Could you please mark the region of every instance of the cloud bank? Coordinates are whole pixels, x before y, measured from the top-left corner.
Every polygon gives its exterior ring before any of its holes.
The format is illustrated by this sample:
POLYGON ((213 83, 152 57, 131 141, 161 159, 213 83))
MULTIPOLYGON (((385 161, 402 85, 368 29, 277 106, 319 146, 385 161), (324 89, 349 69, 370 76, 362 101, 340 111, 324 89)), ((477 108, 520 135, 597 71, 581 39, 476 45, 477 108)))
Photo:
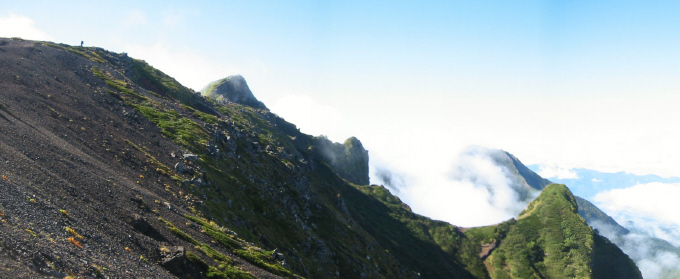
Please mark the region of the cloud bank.
POLYGON ((541 165, 538 174, 542 177, 546 179, 554 178, 561 179, 579 179, 577 173, 572 170, 559 167, 555 165, 541 165))
POLYGON ((343 142, 346 138, 342 132, 345 128, 345 118, 341 113, 331 106, 319 102, 307 95, 291 94, 285 94, 270 106, 271 111, 282 117, 287 121, 295 124, 300 128, 302 132, 312 135, 325 135, 331 140, 337 142, 343 142))
POLYGON ((643 234, 663 239, 671 243, 677 247, 680 247, 680 206, 677 200, 680 195, 680 184, 676 183, 667 183, 653 182, 655 183, 639 184, 628 188, 611 190, 599 193, 594 198, 600 208, 630 230, 643 234))
POLYGON ((680 205, 677 201, 677 197, 680 197, 680 183, 670 183, 652 182, 654 183, 638 184, 628 188, 608 190, 597 194, 594 199, 600 208, 630 230, 630 234, 618 236, 610 233, 610 229, 600 224, 591 224, 615 243, 635 261, 645 278, 678 278, 680 274, 680 248, 680 214, 680 205), (662 239, 671 244, 664 243, 657 239, 662 239))
POLYGON ((391 172, 389 177, 380 178, 380 175, 373 175, 379 179, 373 182, 391 183, 392 187, 399 187, 396 194, 417 213, 436 219, 443 220, 455 225, 467 227, 489 225, 498 223, 517 216, 538 193, 538 190, 527 196, 530 191, 523 179, 518 179, 518 174, 513 174, 507 166, 499 163, 499 158, 508 157, 503 151, 478 147, 469 147, 458 154, 448 171, 439 173, 435 172, 427 174, 411 174, 407 171, 400 171, 401 175, 397 175, 398 179, 394 179, 395 175, 391 172))
POLYGON ((616 235, 616 231, 612 226, 598 222, 593 222, 590 225, 621 248, 631 259, 635 261, 644 278, 648 279, 671 278, 677 278, 680 274, 678 268, 680 265, 680 259, 679 250, 674 247, 670 247, 666 244, 659 240, 646 235, 635 233, 631 233, 623 235, 616 235))
POLYGON ((0 37, 20 37, 24 39, 54 41, 53 37, 36 27, 34 20, 28 17, 20 15, 11 14, 6 17, 0 17, 0 37))

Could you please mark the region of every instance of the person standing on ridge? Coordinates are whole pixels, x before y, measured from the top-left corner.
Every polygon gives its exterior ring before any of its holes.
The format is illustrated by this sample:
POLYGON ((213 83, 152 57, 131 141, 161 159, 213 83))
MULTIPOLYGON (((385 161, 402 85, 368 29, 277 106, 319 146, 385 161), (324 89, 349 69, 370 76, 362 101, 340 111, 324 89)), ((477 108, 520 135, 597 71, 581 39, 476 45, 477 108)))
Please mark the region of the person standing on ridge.
POLYGON ((83 47, 84 41, 81 41, 81 47, 83 47))

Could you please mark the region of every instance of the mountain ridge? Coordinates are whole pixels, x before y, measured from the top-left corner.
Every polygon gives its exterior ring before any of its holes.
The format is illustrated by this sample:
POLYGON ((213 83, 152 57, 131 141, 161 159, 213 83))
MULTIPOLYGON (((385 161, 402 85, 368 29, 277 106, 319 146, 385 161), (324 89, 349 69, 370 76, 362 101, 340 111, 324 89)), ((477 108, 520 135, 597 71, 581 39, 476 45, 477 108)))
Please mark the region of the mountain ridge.
MULTIPOLYGON (((382 186, 350 183, 364 178, 366 151, 355 138, 343 146, 347 164, 336 165, 318 148, 320 139, 302 133, 292 124, 265 109, 203 97, 142 61, 101 49, 0 38, 0 101, 1 106, 0 162, 0 187, 8 194, 0 196, 0 232, 5 268, 0 270, 0 277, 71 276, 96 277, 227 278, 333 278, 337 277, 362 278, 501 278, 487 265, 499 251, 507 251, 503 232, 511 233, 528 218, 512 220, 500 225, 463 231, 454 225, 417 215, 382 186), (482 254, 489 233, 500 248, 482 254)), ((542 261, 528 257, 523 268, 542 261)), ((580 218, 575 212, 565 211, 570 221, 580 218)), ((560 269, 559 260, 546 271, 560 269)), ((573 229, 588 230, 576 221, 573 229)), ((622 258, 620 250, 606 250, 622 258)))

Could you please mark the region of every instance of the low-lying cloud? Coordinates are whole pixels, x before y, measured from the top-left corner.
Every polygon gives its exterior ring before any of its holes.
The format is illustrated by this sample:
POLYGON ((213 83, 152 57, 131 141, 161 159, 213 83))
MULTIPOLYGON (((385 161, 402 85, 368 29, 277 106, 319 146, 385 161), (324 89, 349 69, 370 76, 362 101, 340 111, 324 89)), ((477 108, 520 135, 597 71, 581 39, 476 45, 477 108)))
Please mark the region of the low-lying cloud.
POLYGON ((624 226, 632 231, 666 240, 676 246, 680 246, 680 203, 677 202, 677 198, 680 197, 680 184, 674 183, 665 183, 653 182, 655 183, 639 184, 628 188, 611 190, 599 193, 593 198, 601 209, 611 216, 624 226))
POLYGON ((381 184, 389 189, 393 194, 397 194, 400 192, 399 189, 403 189, 406 185, 405 179, 403 176, 383 167, 377 167, 375 171, 371 180, 375 183, 381 184))
POLYGON ((614 242, 635 261, 645 278, 678 278, 680 263, 680 226, 680 205, 677 201, 677 197, 680 197, 680 183, 670 183, 652 182, 654 183, 638 184, 629 188, 609 190, 598 194, 593 198, 600 208, 615 219, 622 225, 631 231, 628 235, 609 235, 608 228, 599 224, 591 224, 614 242), (662 239, 671 244, 664 243, 657 239, 662 239))
POLYGON ((554 178, 561 179, 579 179, 577 173, 572 170, 563 168, 553 165, 540 165, 540 171, 537 173, 542 177, 548 179, 554 178))
POLYGON ((11 14, 5 17, 0 17, 0 37, 20 37, 24 39, 37 40, 42 40, 53 41, 54 38, 38 28, 35 24, 34 20, 28 17, 21 15, 11 14))
POLYGON ((665 246, 663 242, 646 235, 632 232, 624 235, 617 235, 615 229, 609 225, 598 222, 594 222, 589 225, 599 230, 600 234, 608 238, 618 246, 636 263, 644 278, 648 279, 671 278, 676 278, 680 275, 680 271, 677 270, 680 265, 680 255, 676 252, 680 251, 673 247, 665 246))
POLYGON ((375 183, 389 183, 391 187, 397 189, 393 193, 397 195, 417 213, 436 219, 443 220, 455 225, 467 227, 489 225, 498 223, 517 216, 536 195, 538 191, 529 195, 527 183, 519 183, 523 179, 518 179, 505 165, 501 164, 503 156, 508 157, 503 151, 478 147, 470 147, 459 153, 447 172, 434 172, 426 175, 421 173, 412 175, 407 171, 400 170, 399 175, 395 175, 393 171, 382 172, 382 177, 377 170, 373 177, 375 183))
POLYGON ((300 128, 302 132, 313 135, 325 135, 331 140, 337 142, 343 142, 346 138, 342 132, 345 128, 345 117, 339 112, 331 106, 319 102, 313 98, 307 95, 283 94, 283 96, 270 105, 268 105, 273 112, 287 120, 289 122, 294 123, 300 128))

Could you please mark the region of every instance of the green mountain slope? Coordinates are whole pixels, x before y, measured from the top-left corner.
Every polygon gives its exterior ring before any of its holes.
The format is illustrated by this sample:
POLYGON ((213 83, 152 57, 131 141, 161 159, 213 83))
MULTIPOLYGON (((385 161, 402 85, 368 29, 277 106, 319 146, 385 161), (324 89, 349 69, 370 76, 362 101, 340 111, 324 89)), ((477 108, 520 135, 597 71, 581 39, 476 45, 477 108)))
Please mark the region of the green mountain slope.
MULTIPOLYGON (((496 278, 540 275, 547 278, 573 274, 599 278, 599 270, 608 270, 609 258, 626 259, 624 254, 601 242, 577 214, 573 196, 564 186, 549 186, 517 221, 512 220, 496 226, 464 230, 453 225, 418 215, 382 186, 364 185, 368 157, 359 140, 353 137, 341 145, 301 133, 294 125, 263 108, 202 96, 142 61, 101 49, 8 39, 0 39, 0 130, 0 160, 1 186, 0 207, 0 248, 5 268, 0 270, 0 277, 66 277, 245 278, 496 278), (600 250, 605 252, 604 263, 592 259, 600 250), (334 161, 327 151, 333 149, 334 161)), ((625 261, 615 261, 627 268, 638 270, 625 261)))
MULTIPOLYGON (((662 239, 632 233, 627 229, 620 225, 612 218, 587 200, 574 195, 579 209, 579 214, 586 222, 589 225, 616 245, 629 255, 631 259, 645 267, 642 271, 648 273, 643 275, 658 278, 678 278, 678 270, 673 259, 680 255, 680 250, 668 242, 662 239)), ((527 182, 532 181, 534 183, 528 183, 532 188, 541 189, 551 182, 542 178, 537 174, 527 168, 517 159, 513 156, 507 153, 508 157, 512 159, 513 165, 507 164, 508 159, 500 160, 496 160, 497 164, 504 166, 509 169, 511 173, 520 173, 527 182)), ((622 265, 613 258, 604 261, 602 257, 596 257, 595 260, 603 260, 602 264, 611 263, 614 267, 622 265)), ((599 273, 598 276, 605 276, 609 274, 611 278, 622 278, 622 274, 612 273, 599 273)), ((612 245, 604 241, 602 243, 605 248, 612 245)), ((615 249, 611 248, 609 249, 601 249, 595 251, 612 251, 615 249)), ((617 261, 626 262, 624 258, 617 261)), ((500 158, 506 158, 503 156, 496 156, 500 158)))
POLYGON ((492 235, 490 227, 472 229, 466 233, 472 235, 487 235, 485 242, 496 248, 488 255, 485 261, 490 273, 491 278, 642 278, 636 266, 620 249, 591 229, 579 215, 575 198, 564 185, 553 184, 546 187, 543 191, 522 213, 518 218, 498 225, 492 235))

